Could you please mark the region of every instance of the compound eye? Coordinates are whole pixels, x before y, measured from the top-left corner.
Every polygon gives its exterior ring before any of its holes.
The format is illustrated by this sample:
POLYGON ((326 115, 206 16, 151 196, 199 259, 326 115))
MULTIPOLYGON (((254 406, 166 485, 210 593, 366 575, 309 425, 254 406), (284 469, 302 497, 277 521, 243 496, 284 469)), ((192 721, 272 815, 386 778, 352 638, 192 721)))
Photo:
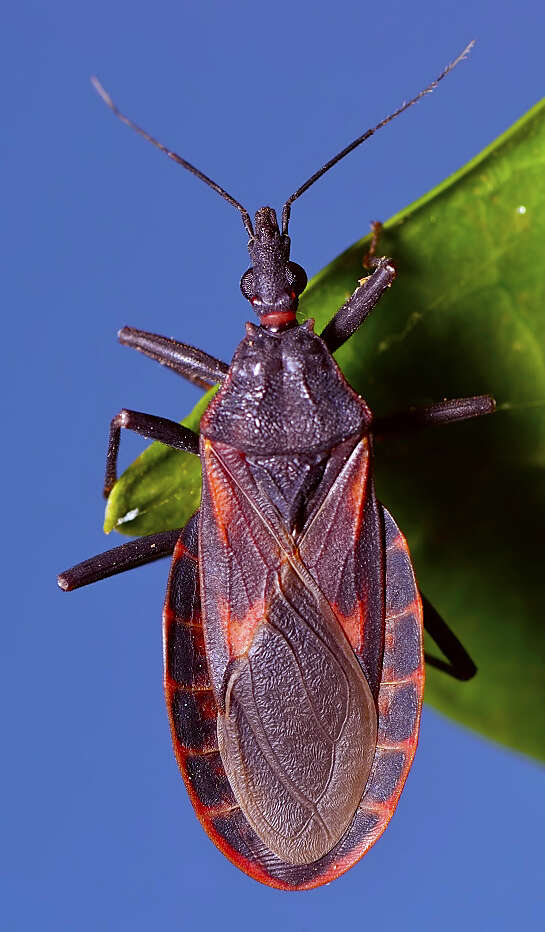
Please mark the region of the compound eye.
POLYGON ((240 288, 243 295, 247 300, 251 301, 255 294, 255 285, 253 268, 249 268, 242 276, 240 282, 240 288))
POLYGON ((288 271, 290 279, 290 284, 297 295, 300 295, 304 290, 307 284, 307 276, 305 270, 298 264, 290 262, 288 266, 288 271))

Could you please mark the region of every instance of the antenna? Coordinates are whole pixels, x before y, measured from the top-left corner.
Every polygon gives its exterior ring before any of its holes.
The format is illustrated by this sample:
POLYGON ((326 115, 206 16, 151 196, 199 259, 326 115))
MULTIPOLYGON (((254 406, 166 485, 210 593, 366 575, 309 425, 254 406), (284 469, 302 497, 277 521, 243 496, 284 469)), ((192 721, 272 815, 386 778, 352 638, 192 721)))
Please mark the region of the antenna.
POLYGON ((119 120, 128 126, 167 155, 172 160, 192 173, 218 193, 223 198, 240 211, 244 225, 249 235, 253 240, 254 234, 249 213, 242 205, 219 185, 190 163, 158 141, 138 125, 122 113, 96 77, 92 75, 91 82, 98 94, 119 120))
POLYGON ((338 153, 317 171, 288 198, 283 208, 282 217, 282 233, 287 235, 291 209, 291 204, 298 198, 317 180, 338 162, 383 127, 410 107, 417 103, 421 98, 434 91, 441 80, 448 74, 463 60, 467 57, 476 42, 472 40, 460 55, 446 67, 434 81, 410 100, 401 105, 397 110, 385 118, 374 127, 369 129, 338 153))

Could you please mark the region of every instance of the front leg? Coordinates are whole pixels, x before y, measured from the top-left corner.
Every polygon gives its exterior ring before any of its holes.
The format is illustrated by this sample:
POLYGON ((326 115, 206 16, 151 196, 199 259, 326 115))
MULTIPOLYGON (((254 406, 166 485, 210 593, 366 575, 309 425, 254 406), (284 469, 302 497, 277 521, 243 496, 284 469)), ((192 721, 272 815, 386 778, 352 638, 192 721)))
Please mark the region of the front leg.
POLYGON ((129 327, 123 327, 118 333, 118 338, 121 344, 135 349, 167 367, 202 388, 207 389, 214 385, 224 381, 229 368, 227 364, 197 348, 180 342, 170 338, 129 327))
POLYGON ((372 261, 376 266, 375 271, 368 277, 362 280, 359 286, 352 295, 338 311, 320 335, 332 353, 340 347, 361 325, 378 302, 386 289, 390 287, 396 276, 396 267, 391 259, 385 257, 372 261))
POLYGON ((117 479, 117 461, 119 449, 121 428, 125 428, 140 434, 145 437, 165 444, 177 450, 199 455, 199 437, 195 432, 171 420, 153 415, 126 409, 122 409, 111 421, 106 462, 105 479, 103 493, 107 498, 117 479))

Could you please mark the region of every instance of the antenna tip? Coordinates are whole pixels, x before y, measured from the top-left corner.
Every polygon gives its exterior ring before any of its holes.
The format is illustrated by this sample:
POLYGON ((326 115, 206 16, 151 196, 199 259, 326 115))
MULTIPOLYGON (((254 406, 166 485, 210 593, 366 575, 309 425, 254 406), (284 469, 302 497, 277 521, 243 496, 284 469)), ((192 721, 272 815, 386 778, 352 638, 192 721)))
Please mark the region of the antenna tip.
POLYGON ((462 52, 457 58, 453 64, 453 66, 465 59, 469 55, 476 43, 476 39, 472 39, 468 44, 462 52))
POLYGON ((114 109, 113 101, 109 95, 105 90, 100 82, 96 76, 92 75, 90 78, 91 83, 98 94, 107 105, 112 109, 114 109))

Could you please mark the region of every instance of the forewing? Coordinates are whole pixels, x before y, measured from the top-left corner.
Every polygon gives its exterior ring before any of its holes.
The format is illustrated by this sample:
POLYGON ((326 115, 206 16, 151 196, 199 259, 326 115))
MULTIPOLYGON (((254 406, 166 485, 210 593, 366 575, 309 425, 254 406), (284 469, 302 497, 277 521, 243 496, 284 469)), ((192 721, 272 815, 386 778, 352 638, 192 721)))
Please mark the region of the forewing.
POLYGON ((314 578, 334 612, 353 648, 363 664, 369 684, 376 699, 378 692, 384 642, 385 585, 384 540, 380 507, 376 501, 371 466, 370 438, 365 436, 355 447, 330 487, 325 498, 310 516, 299 544, 301 559, 314 578))
POLYGON ((204 445, 204 471, 200 537, 205 627, 210 669, 218 701, 218 739, 224 767, 244 816, 270 851, 289 864, 305 864, 317 860, 337 843, 352 820, 366 784, 375 750, 376 714, 372 693, 347 639, 326 599, 270 511, 256 507, 256 487, 242 455, 206 441, 204 445))
POLYGON ((225 446, 201 440, 201 455, 203 466, 203 483, 199 537, 200 543, 199 555, 204 623, 209 667, 218 706, 223 708, 225 692, 225 675, 229 663, 247 651, 266 612, 267 594, 276 575, 287 558, 281 546, 261 519, 253 506, 254 485, 242 455, 225 446))
POLYGON ((221 847, 221 842, 214 833, 210 821, 225 811, 231 811, 235 801, 223 769, 217 743, 217 709, 209 678, 201 619, 200 590, 198 568, 198 514, 192 517, 182 532, 175 548, 168 584, 163 614, 164 652, 164 686, 173 744, 179 767, 195 810, 205 829, 221 847))

